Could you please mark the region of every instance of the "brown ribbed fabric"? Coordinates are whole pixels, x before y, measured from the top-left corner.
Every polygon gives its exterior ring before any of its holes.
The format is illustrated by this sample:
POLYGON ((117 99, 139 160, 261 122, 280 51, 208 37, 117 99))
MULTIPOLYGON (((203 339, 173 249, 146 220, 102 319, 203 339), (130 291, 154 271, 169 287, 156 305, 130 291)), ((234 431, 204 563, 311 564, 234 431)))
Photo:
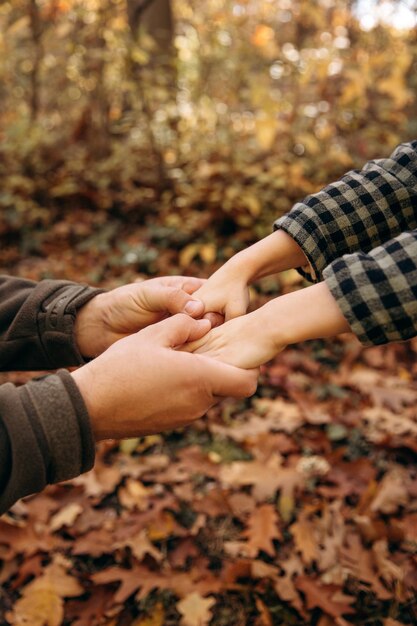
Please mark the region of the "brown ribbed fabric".
MULTIPOLYGON (((18 388, 9 383, 0 386, 0 514, 4 512, 20 497, 39 491, 47 484, 71 478, 91 468, 94 461, 94 441, 85 404, 70 374, 65 369, 56 373, 28 383, 18 388)), ((74 341, 73 328, 76 312, 83 304, 102 291, 66 281, 49 280, 36 283, 30 281, 0 276, 0 370, 29 370, 54 369, 62 366, 79 365, 84 362, 74 341)))

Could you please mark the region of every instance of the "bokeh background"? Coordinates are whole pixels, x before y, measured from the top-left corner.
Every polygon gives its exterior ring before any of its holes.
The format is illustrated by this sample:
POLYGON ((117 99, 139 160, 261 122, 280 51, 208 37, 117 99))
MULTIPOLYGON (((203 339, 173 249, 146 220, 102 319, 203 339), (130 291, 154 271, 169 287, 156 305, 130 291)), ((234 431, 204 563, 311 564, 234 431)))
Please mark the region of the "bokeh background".
POLYGON ((321 0, 246 0, 241 2, 213 0, 196 4, 180 0, 14 0, 0 3, 0 264, 5 269, 19 269, 20 251, 33 260, 70 246, 74 255, 70 263, 41 271, 76 278, 74 264, 80 265, 88 247, 89 279, 96 282, 121 272, 158 272, 161 249, 183 249, 182 267, 194 262, 204 272, 204 265, 223 260, 248 243, 270 232, 273 219, 290 209, 293 203, 366 160, 387 155, 398 143, 416 135, 417 42, 412 2, 389 2, 321 0), (135 239, 132 230, 145 224, 147 233, 135 239), (99 253, 92 259, 94 246, 99 253))

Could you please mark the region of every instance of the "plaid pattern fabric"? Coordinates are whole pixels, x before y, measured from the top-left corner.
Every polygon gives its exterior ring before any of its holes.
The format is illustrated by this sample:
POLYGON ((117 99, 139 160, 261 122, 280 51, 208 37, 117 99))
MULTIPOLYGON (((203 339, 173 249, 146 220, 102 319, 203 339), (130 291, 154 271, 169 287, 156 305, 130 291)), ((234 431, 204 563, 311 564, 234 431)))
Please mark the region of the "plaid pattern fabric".
POLYGON ((316 194, 308 196, 301 202, 296 204, 290 212, 275 222, 275 228, 280 228, 287 232, 302 248, 308 259, 311 267, 301 269, 301 273, 310 280, 321 280, 324 268, 337 258, 359 250, 367 252, 405 231, 417 228, 417 140, 410 143, 399 145, 389 158, 371 161, 360 171, 350 171, 338 181, 332 183, 316 194))
POLYGON ((311 265, 298 270, 307 278, 314 281, 325 280, 353 331, 366 346, 408 339, 417 335, 417 141, 399 145, 389 158, 370 161, 360 172, 351 171, 338 181, 329 185, 317 194, 311 195, 295 205, 289 213, 275 222, 275 228, 282 228, 301 246, 311 265))
POLYGON ((364 345, 373 345, 409 339, 417 335, 417 230, 401 234, 368 253, 360 252, 346 255, 332 262, 322 273, 325 281, 352 330, 364 345))

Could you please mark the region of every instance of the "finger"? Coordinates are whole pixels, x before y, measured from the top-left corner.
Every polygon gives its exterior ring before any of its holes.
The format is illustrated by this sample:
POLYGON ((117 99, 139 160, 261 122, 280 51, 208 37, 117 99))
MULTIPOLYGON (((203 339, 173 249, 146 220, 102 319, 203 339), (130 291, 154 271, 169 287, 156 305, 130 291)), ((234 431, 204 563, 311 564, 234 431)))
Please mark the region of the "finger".
POLYGON ((197 318, 202 316, 204 312, 204 304, 199 300, 195 299, 188 293, 179 286, 158 286, 158 288, 154 289, 147 294, 147 305, 150 310, 156 312, 167 312, 172 315, 179 313, 186 313, 192 317, 197 318))
POLYGON ((192 294, 202 287, 207 281, 207 279, 202 279, 194 277, 182 277, 183 279, 182 289, 186 292, 191 295, 192 294))
POLYGON ((205 336, 204 334, 202 337, 197 340, 191 341, 181 346, 180 350, 184 352, 186 352, 193 353, 204 345, 205 345, 206 341, 204 338, 205 336))
POLYGON ((225 397, 230 396, 238 398, 249 397, 256 392, 259 373, 259 369, 243 370, 208 357, 201 356, 197 357, 203 362, 203 373, 213 395, 225 397))
POLYGON ((225 320, 226 322, 230 320, 243 315, 246 314, 247 308, 246 303, 242 300, 234 300, 226 305, 225 312, 225 320))
POLYGON ((203 319, 207 319, 211 322, 211 327, 214 328, 223 324, 225 320, 224 321, 224 316, 218 313, 213 312, 209 312, 209 313, 204 314, 203 319))
POLYGON ((166 287, 171 287, 184 290, 187 293, 191 295, 192 294, 203 286, 207 281, 207 279, 197 278, 198 277, 176 276, 165 276, 155 279, 151 279, 154 283, 166 287))
POLYGON ((193 320, 190 316, 183 314, 178 314, 153 326, 157 331, 161 345, 174 348, 188 342, 197 340, 204 336, 211 328, 210 324, 208 320, 193 320))

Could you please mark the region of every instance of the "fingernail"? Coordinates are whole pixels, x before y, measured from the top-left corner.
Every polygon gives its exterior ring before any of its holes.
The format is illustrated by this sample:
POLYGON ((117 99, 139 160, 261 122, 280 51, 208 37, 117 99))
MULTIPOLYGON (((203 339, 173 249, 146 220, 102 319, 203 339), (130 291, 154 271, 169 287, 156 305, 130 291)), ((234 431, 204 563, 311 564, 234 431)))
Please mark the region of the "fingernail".
POLYGON ((202 303, 199 301, 194 301, 190 300, 186 305, 184 309, 185 312, 189 314, 193 314, 201 311, 202 309, 202 303))

